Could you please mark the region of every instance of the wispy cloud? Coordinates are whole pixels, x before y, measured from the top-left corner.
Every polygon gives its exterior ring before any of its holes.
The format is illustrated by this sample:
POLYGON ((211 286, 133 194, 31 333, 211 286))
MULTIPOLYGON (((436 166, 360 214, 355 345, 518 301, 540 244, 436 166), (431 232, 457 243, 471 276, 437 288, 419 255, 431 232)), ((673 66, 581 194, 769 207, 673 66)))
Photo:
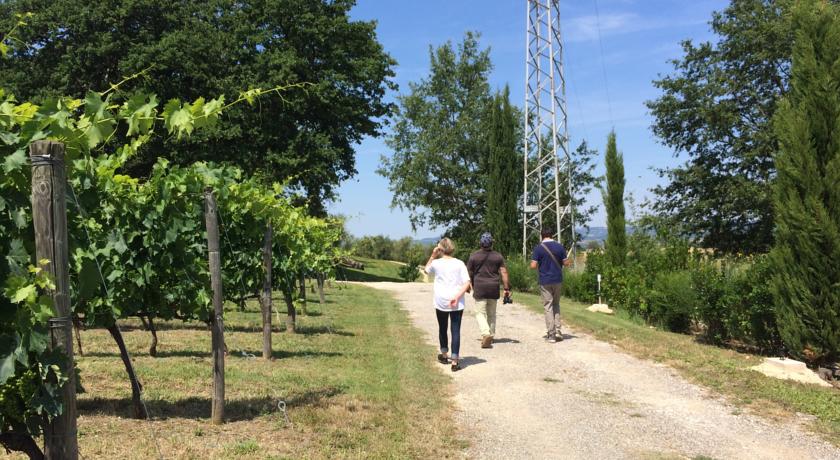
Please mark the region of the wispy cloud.
POLYGON ((638 32, 674 28, 678 28, 705 23, 705 21, 690 21, 690 22, 655 20, 646 19, 634 13, 615 13, 617 14, 592 15, 576 16, 563 21, 561 26, 564 39, 568 42, 582 42, 598 40, 600 27, 600 37, 606 37, 638 32))

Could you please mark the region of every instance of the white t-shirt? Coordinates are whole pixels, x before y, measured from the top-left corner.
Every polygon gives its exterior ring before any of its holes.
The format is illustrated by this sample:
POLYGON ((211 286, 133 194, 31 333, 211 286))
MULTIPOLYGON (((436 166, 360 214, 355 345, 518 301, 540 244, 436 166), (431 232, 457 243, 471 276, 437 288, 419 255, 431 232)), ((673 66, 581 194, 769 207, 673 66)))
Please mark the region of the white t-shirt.
POLYGON ((440 258, 433 261, 428 268, 427 273, 434 275, 434 297, 433 302, 436 309, 444 311, 454 311, 463 310, 465 306, 464 299, 465 296, 461 296, 457 308, 453 309, 449 306, 449 302, 459 292, 461 287, 469 280, 469 276, 466 266, 461 260, 454 258, 440 258))

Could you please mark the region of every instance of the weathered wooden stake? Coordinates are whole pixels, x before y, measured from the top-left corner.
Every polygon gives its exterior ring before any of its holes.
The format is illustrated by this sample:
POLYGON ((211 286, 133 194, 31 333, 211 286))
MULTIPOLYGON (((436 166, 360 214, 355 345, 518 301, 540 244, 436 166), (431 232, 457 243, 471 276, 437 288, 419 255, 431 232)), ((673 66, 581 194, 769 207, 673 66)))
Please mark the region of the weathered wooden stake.
POLYGON ((224 336, 223 313, 223 289, 221 273, 221 264, 219 248, 219 234, 217 208, 215 197, 211 188, 206 188, 205 193, 205 216, 208 245, 208 252, 214 312, 211 318, 213 369, 213 390, 211 420, 213 424, 223 424, 224 414, 225 385, 224 372, 224 336))
POLYGON ((50 348, 59 350, 68 357, 61 371, 69 379, 61 389, 62 413, 46 426, 44 432, 44 453, 47 459, 78 459, 77 430, 76 383, 75 377, 71 312, 69 294, 69 269, 67 235, 66 194, 66 176, 64 160, 64 144, 52 141, 35 141, 29 146, 32 166, 32 212, 35 235, 36 259, 39 263, 43 260, 50 261, 41 267, 54 280, 55 288, 49 292, 53 300, 54 316, 48 321, 50 333, 50 348))
POLYGON ((272 339, 271 335, 272 331, 271 319, 272 305, 272 227, 269 223, 265 228, 263 251, 263 259, 264 281, 261 299, 261 305, 263 325, 263 359, 270 360, 272 356, 272 339))

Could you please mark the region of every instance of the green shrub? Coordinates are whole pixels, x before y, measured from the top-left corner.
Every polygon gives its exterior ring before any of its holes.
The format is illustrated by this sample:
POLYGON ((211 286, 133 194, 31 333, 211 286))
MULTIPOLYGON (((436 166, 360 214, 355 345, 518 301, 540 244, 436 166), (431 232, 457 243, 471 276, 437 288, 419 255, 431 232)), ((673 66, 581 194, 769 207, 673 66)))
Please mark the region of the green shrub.
POLYGON ((771 288, 771 262, 767 254, 755 258, 746 269, 738 273, 733 282, 733 291, 737 297, 738 301, 733 303, 733 336, 741 340, 756 346, 765 352, 776 352, 780 350, 782 345, 771 288))
POLYGON ((697 293, 692 287, 691 273, 687 271, 660 272, 655 277, 649 299, 649 320, 654 323, 673 332, 688 332, 691 325, 692 315, 698 303, 697 293))
POLYGON ((522 292, 539 293, 537 274, 535 270, 530 269, 530 261, 524 259, 520 256, 514 256, 506 259, 506 265, 508 272, 510 285, 513 290, 522 292))
POLYGON ((737 295, 734 291, 733 285, 733 271, 722 267, 718 267, 711 263, 700 263, 691 272, 692 286, 696 293, 698 300, 694 318, 704 326, 704 335, 708 341, 719 344, 730 338, 733 329, 732 312, 731 305, 737 301, 737 295))
POLYGON ((586 279, 588 275, 584 272, 582 272, 567 270, 564 274, 563 291, 564 295, 578 301, 586 303, 594 303, 598 296, 593 296, 587 288, 586 279))

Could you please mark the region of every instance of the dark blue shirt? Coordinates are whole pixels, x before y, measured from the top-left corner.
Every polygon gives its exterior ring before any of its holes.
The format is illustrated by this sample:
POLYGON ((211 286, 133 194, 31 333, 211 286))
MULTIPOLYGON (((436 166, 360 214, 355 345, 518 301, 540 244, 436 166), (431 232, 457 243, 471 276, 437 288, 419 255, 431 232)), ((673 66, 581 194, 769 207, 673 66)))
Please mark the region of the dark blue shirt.
POLYGON ((545 241, 535 247, 533 252, 532 259, 537 262, 539 274, 539 284, 543 285, 563 283, 563 274, 562 265, 567 256, 566 250, 562 244, 552 240, 553 241, 545 241), (544 247, 547 247, 557 260, 556 264, 544 247))

